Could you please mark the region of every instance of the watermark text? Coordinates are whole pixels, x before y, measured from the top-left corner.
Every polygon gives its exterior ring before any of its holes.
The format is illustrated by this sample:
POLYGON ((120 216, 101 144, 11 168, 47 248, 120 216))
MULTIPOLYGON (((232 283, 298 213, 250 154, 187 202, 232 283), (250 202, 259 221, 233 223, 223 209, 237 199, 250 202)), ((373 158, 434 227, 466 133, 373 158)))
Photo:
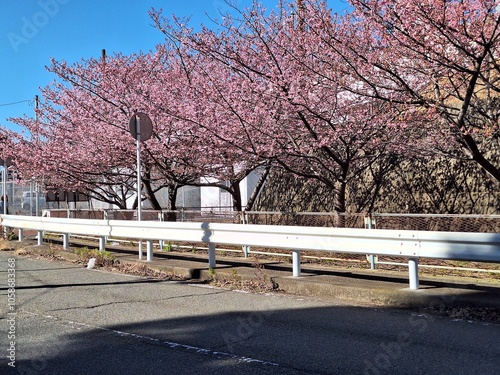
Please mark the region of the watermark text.
POLYGON ((19 52, 21 46, 27 44, 35 37, 36 37, 40 30, 48 24, 50 20, 58 14, 62 5, 66 4, 72 0, 37 0, 38 10, 30 16, 25 16, 21 18, 21 26, 19 32, 11 32, 6 35, 12 47, 16 53, 19 52))
POLYGON ((7 298, 7 322, 8 326, 7 335, 7 341, 8 345, 7 352, 8 365, 11 367, 16 367, 16 314, 17 316, 16 307, 16 258, 8 258, 7 275, 7 283, 8 287, 7 298))

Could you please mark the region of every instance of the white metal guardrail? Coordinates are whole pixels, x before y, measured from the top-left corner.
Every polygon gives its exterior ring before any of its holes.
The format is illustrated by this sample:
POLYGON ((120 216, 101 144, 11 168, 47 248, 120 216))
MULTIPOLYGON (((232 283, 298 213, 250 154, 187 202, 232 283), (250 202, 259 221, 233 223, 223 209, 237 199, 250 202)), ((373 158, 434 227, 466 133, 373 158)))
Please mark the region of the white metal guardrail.
POLYGON ((171 222, 75 219, 5 215, 1 215, 2 226, 19 229, 19 240, 23 240, 23 230, 35 230, 39 233, 38 240, 41 245, 44 230, 63 234, 64 246, 68 246, 70 234, 98 236, 101 240, 99 247, 103 249, 107 237, 148 240, 147 260, 153 260, 151 240, 165 241, 196 242, 208 245, 209 251, 209 267, 216 268, 215 245, 233 245, 288 249, 292 250, 293 266, 293 276, 300 276, 300 251, 308 250, 403 257, 408 258, 410 289, 418 289, 418 258, 430 258, 487 262, 500 262, 500 233, 443 232, 396 230, 287 226, 229 224, 202 222, 171 222))

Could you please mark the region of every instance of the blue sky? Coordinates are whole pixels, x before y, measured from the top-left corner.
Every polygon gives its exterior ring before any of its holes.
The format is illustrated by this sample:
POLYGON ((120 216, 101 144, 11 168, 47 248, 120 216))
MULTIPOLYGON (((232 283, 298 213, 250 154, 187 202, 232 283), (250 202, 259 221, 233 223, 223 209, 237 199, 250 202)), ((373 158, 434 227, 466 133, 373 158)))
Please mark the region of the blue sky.
MULTIPOLYGON (((147 53, 164 40, 162 34, 151 26, 152 23, 147 13, 152 7, 163 10, 165 15, 190 16, 192 26, 212 24, 208 17, 221 20, 220 11, 226 11, 230 9, 223 0, 1 0, 0 5, 0 13, 3 17, 0 26, 1 73, 0 78, 0 126, 20 130, 6 119, 26 115, 33 116, 35 95, 40 94, 39 88, 46 85, 56 77, 46 71, 45 66, 49 65, 51 57, 71 63, 101 55, 102 49, 106 49, 108 55, 119 52, 125 54, 142 51, 147 53)), ((251 5, 252 0, 232 0, 240 9, 251 5)), ((268 8, 275 8, 279 0, 260 0, 268 8)), ((331 0, 330 3, 338 3, 338 6, 345 7, 345 0, 331 0)))

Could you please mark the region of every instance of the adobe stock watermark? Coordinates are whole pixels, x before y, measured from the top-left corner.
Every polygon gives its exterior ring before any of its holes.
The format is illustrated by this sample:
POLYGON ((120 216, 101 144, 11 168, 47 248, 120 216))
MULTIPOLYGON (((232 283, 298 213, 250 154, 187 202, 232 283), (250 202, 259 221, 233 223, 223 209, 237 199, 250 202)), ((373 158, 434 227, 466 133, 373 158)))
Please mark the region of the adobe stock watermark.
POLYGON ((7 339, 8 347, 6 348, 7 354, 8 366, 12 367, 16 367, 16 330, 17 326, 16 317, 17 314, 16 309, 16 258, 9 258, 7 265, 7 284, 8 288, 7 295, 7 327, 8 325, 7 334, 7 339))
MULTIPOLYGON (((420 309, 419 314, 411 315, 408 321, 410 329, 401 331, 393 341, 383 342, 379 345, 380 349, 379 353, 370 360, 364 360, 364 375, 381 375, 390 372, 390 368, 399 360, 404 353, 405 349, 411 345, 414 341, 414 336, 421 335, 428 331, 430 323, 434 322, 436 318, 430 315, 424 314, 424 309, 420 309)), ((457 297, 451 296, 449 297, 443 297, 440 299, 436 298, 427 306, 431 309, 443 310, 449 304, 453 303, 457 297)))
POLYGON ((3 333, 7 336, 6 347, 2 347, 2 358, 13 371, 18 374, 22 374, 39 375, 44 373, 44 370, 47 366, 47 360, 52 356, 44 351, 48 350, 58 352, 63 352, 64 348, 64 344, 57 342, 52 343, 43 348, 38 354, 39 358, 33 358, 28 361, 18 361, 17 356, 19 339, 18 328, 17 295, 16 286, 17 288, 16 269, 16 258, 7 258, 7 301, 6 299, 7 310, 6 318, 7 324, 7 331, 3 333))
POLYGON ((46 26, 52 18, 53 18, 60 12, 61 6, 70 2, 72 0, 39 0, 37 3, 39 9, 30 17, 25 16, 21 18, 20 32, 11 32, 6 35, 12 47, 17 54, 20 50, 20 47, 29 43, 32 39, 36 37, 40 30, 46 26))
MULTIPOLYGON (((48 373, 48 368, 50 364, 50 361, 57 357, 59 353, 65 353, 67 349, 63 341, 55 339, 49 342, 44 342, 44 345, 38 349, 36 357, 25 358, 20 360, 15 365, 15 373, 19 374, 40 375, 48 373)), ((45 322, 50 321, 59 324, 73 327, 78 323, 70 322, 59 322, 59 318, 52 316, 41 315, 34 313, 23 312, 26 314, 30 314, 32 317, 43 318, 45 322)))
POLYGON ((255 335, 257 330, 261 328, 267 318, 274 313, 271 311, 255 311, 250 313, 244 317, 240 317, 236 318, 238 324, 234 332, 224 332, 222 335, 224 342, 227 346, 229 352, 232 353, 234 352, 234 348, 233 344, 247 340, 251 337, 255 335))

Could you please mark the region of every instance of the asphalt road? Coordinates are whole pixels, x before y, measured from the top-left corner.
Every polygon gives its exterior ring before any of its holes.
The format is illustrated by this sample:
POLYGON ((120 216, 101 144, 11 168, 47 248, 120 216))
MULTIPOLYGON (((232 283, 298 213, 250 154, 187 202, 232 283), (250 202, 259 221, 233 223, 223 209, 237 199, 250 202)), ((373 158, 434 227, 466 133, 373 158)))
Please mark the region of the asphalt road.
POLYGON ((500 325, 463 321, 400 310, 349 306, 282 295, 267 295, 238 292, 179 282, 152 280, 84 268, 67 263, 15 257, 10 253, 0 251, 0 304, 1 308, 0 341, 0 374, 299 374, 500 374, 500 325))

